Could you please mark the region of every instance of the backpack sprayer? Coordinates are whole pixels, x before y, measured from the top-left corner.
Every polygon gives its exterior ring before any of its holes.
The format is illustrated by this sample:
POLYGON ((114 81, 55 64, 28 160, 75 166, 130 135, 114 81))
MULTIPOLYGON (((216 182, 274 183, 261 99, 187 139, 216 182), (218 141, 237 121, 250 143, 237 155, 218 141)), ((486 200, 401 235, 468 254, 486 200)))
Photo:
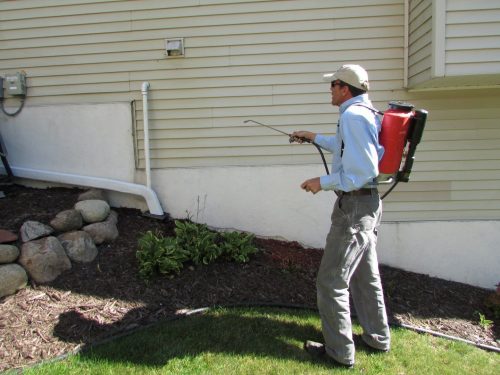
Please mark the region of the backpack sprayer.
MULTIPOLYGON (((394 189, 399 182, 408 182, 414 161, 414 157, 417 146, 421 140, 427 118, 428 112, 422 109, 416 111, 412 104, 400 102, 391 101, 388 109, 384 112, 379 111, 371 107, 360 104, 354 104, 365 107, 378 114, 383 115, 379 137, 379 142, 385 149, 384 154, 379 163, 379 175, 376 180, 376 184, 392 184, 390 188, 385 192, 381 199, 383 199, 394 189)), ((316 147, 320 154, 327 174, 330 174, 324 155, 319 145, 307 139, 294 137, 292 135, 270 126, 251 120, 245 120, 244 123, 252 122, 288 136, 290 143, 300 141, 310 143, 316 147)))

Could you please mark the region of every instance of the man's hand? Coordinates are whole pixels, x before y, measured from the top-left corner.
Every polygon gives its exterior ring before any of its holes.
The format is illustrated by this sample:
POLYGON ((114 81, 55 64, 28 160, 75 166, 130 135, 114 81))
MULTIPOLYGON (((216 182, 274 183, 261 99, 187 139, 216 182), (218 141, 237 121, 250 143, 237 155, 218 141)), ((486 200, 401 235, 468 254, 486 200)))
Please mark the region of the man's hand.
POLYGON ((319 177, 307 180, 301 184, 301 188, 307 192, 311 192, 315 194, 323 189, 321 189, 320 179, 319 177))
POLYGON ((316 134, 308 131, 296 131, 291 134, 290 138, 290 142, 295 142, 302 143, 305 141, 313 142, 316 136, 316 134))

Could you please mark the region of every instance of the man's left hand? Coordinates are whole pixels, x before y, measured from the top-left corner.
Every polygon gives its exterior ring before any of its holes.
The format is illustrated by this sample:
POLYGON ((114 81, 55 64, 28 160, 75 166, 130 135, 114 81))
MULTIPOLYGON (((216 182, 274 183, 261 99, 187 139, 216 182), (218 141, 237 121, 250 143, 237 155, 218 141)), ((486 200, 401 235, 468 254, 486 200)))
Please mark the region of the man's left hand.
POLYGON ((323 189, 321 189, 320 179, 319 177, 307 180, 301 184, 301 188, 307 192, 311 192, 315 194, 323 189))

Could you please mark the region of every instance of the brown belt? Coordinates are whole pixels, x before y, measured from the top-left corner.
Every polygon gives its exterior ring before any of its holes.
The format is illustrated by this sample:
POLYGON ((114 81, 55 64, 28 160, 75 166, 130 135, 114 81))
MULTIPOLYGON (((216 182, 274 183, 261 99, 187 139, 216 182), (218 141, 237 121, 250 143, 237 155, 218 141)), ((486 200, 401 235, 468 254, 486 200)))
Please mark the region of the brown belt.
POLYGON ((340 194, 342 196, 346 195, 349 196, 363 196, 368 195, 377 194, 378 192, 376 188, 362 188, 362 189, 346 192, 341 191, 340 194))

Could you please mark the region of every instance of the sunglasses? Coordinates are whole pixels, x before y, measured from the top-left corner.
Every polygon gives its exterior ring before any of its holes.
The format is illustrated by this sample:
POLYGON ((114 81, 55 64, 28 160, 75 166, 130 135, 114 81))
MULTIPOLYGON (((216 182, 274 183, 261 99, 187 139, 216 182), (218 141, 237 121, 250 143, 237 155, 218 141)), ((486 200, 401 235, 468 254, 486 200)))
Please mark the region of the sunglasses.
POLYGON ((342 86, 342 84, 340 82, 336 81, 332 81, 331 84, 331 89, 332 89, 337 85, 342 86))

